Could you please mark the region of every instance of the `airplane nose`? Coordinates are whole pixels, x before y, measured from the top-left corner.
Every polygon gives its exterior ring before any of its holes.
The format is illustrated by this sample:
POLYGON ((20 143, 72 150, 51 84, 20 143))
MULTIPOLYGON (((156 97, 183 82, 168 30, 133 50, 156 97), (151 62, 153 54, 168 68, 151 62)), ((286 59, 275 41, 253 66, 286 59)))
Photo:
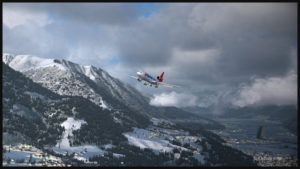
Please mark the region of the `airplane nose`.
POLYGON ((142 72, 137 72, 138 75, 142 75, 142 72))

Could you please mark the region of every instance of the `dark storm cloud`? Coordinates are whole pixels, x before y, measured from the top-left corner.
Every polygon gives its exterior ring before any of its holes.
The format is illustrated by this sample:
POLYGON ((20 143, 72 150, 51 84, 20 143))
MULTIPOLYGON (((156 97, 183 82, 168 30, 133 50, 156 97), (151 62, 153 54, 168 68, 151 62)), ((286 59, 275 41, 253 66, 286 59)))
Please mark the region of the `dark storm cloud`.
POLYGON ((275 40, 273 39, 249 38, 242 41, 230 42, 229 40, 224 45, 225 49, 222 58, 218 64, 219 68, 224 70, 220 73, 226 76, 234 76, 239 75, 244 76, 259 75, 263 76, 282 75, 289 69, 289 58, 288 56, 291 49, 291 44, 287 43, 287 41, 279 38, 275 40))
POLYGON ((49 5, 48 7, 55 16, 62 17, 62 19, 71 20, 76 20, 76 22, 82 22, 94 24, 113 24, 111 25, 126 24, 135 21, 135 17, 137 16, 136 7, 132 5, 124 3, 125 4, 115 3, 59 3, 61 4, 49 5))
POLYGON ((210 48, 215 45, 212 39, 204 34, 202 31, 197 28, 192 28, 188 23, 189 13, 193 8, 194 4, 171 4, 160 10, 156 13, 145 19, 140 19, 129 27, 121 30, 120 36, 118 44, 123 57, 128 60, 127 64, 136 65, 134 64, 151 66, 162 65, 169 64, 172 57, 173 49, 176 48, 180 48, 189 50, 193 50, 210 48))
POLYGON ((261 4, 263 5, 235 6, 228 8, 226 15, 221 15, 220 20, 228 20, 229 23, 223 25, 218 29, 214 29, 214 32, 222 47, 222 56, 218 63, 218 68, 223 71, 219 71, 223 77, 238 76, 245 77, 253 75, 266 76, 284 75, 290 68, 290 59, 289 55, 291 48, 296 47, 297 25, 296 18, 297 8, 295 4, 261 4), (238 15, 232 15, 237 12, 241 13, 238 15))
POLYGON ((220 51, 220 58, 217 58, 215 66, 197 65, 188 65, 180 64, 174 65, 174 72, 179 72, 187 78, 193 78, 197 81, 202 80, 209 80, 218 79, 230 82, 232 78, 236 79, 235 83, 248 77, 254 75, 266 76, 279 75, 283 75, 290 68, 289 53, 291 48, 296 46, 296 42, 295 38, 297 34, 296 17, 296 4, 290 4, 222 4, 211 4, 171 4, 159 13, 139 22, 137 22, 129 28, 123 30, 119 40, 121 53, 122 57, 131 65, 144 65, 161 66, 170 64, 174 53, 174 48, 178 48, 184 51, 189 51, 215 49, 220 51))
MULTIPOLYGON (((187 78, 192 78, 197 82, 210 79, 219 79, 219 82, 229 82, 234 79, 235 84, 253 75, 262 76, 269 76, 284 75, 290 68, 290 59, 289 55, 291 48, 297 45, 296 40, 297 32, 296 17, 297 9, 296 4, 286 4, 278 3, 276 4, 227 4, 223 5, 207 4, 187 5, 183 6, 171 5, 157 16, 150 17, 146 24, 138 28, 141 29, 148 29, 147 33, 151 35, 151 38, 147 39, 149 44, 153 43, 157 44, 162 48, 161 53, 151 57, 151 61, 157 61, 153 64, 159 64, 163 65, 168 64, 173 56, 171 50, 177 47, 183 50, 191 51, 198 50, 215 49, 220 51, 220 57, 216 60, 216 64, 212 66, 203 65, 199 65, 192 63, 188 65, 180 64, 174 65, 174 72, 179 72, 187 78), (215 7, 210 16, 207 14, 212 7, 215 7), (160 34, 156 33, 158 30, 163 30, 160 34), (151 30, 148 25, 156 25, 151 27, 151 30), (158 57, 163 56, 161 60, 158 57), (160 41, 156 40, 160 38, 160 41), (150 40, 155 39, 155 41, 150 40)), ((143 64, 144 60, 147 64, 150 59, 146 53, 144 58, 139 52, 135 57, 135 53, 131 53, 130 57, 139 59, 132 59, 131 64, 143 64)), ((154 48, 149 45, 140 45, 137 50, 147 53, 153 53, 154 48)), ((124 53, 136 47, 136 46, 127 45, 124 53)), ((129 40, 144 44, 144 41, 137 42, 135 37, 129 40)), ((140 36, 137 32, 136 36, 140 36)))
MULTIPOLYGON (((296 55, 291 55, 292 51, 297 47, 297 8, 296 4, 284 4, 280 3, 270 4, 228 4, 222 5, 208 4, 186 5, 179 6, 175 5, 171 5, 166 9, 156 16, 152 16, 147 20, 147 24, 144 24, 138 28, 143 30, 147 29, 147 33, 152 35, 150 39, 145 38, 151 45, 151 40, 160 38, 159 45, 163 45, 161 55, 151 56, 145 54, 143 58, 139 55, 130 54, 131 65, 138 64, 147 66, 150 63, 153 67, 148 69, 157 74, 166 67, 168 78, 173 83, 182 85, 189 84, 186 90, 201 91, 212 91, 220 94, 229 90, 234 91, 238 89, 241 83, 252 83, 253 77, 268 79, 274 77, 281 79, 286 79, 286 74, 291 70, 295 70, 297 66, 295 66, 297 60, 296 55), (161 34, 156 34, 157 30, 161 30, 161 34), (219 52, 204 52, 208 50, 219 52)), ((151 50, 156 50, 150 45, 140 45, 137 50, 152 54, 151 50)), ((134 46, 128 45, 124 51, 125 55, 134 46)), ((277 97, 278 103, 283 101, 287 98, 277 97)), ((264 101, 264 103, 276 103, 269 101, 264 101)), ((133 38, 128 41, 134 41, 137 39, 133 38)), ((268 97, 260 95, 263 99, 268 97)), ((261 88, 267 88, 267 86, 262 86, 261 88)), ((290 81, 292 84, 296 81, 290 81)), ((136 36, 140 36, 137 32, 136 36)), ((294 97, 289 99, 294 100, 294 97)))
POLYGON ((136 8, 136 6, 129 3, 5 3, 3 7, 8 8, 15 10, 32 12, 36 13, 41 12, 48 12, 50 15, 50 17, 54 17, 58 21, 63 21, 61 22, 73 20, 81 24, 110 24, 112 25, 127 24, 131 22, 134 22, 138 14, 136 8))
MULTIPOLYGON (((5 4, 3 9, 11 9, 11 11, 19 11, 23 14, 32 13, 37 15, 28 15, 39 23, 26 22, 12 28, 3 26, 4 51, 18 54, 26 52, 33 54, 50 57, 64 57, 73 61, 103 67, 125 81, 135 85, 136 83, 128 79, 126 75, 135 73, 139 67, 156 76, 165 70, 166 82, 185 86, 181 89, 174 89, 177 93, 181 90, 188 91, 187 93, 194 93, 201 99, 206 95, 214 95, 224 91, 231 90, 243 83, 250 83, 253 77, 268 79, 272 77, 284 78, 288 71, 297 70, 297 3, 177 3, 163 4, 147 17, 139 16, 136 4, 128 3, 123 4, 117 3, 43 3, 37 4, 27 3, 25 4, 5 4), (112 56, 121 62, 115 66, 109 64, 112 56), (44 18, 35 17, 46 13, 48 17, 44 18)), ((144 89, 153 94, 159 90, 144 89)), ((269 83, 259 83, 264 85, 269 83)))
POLYGON ((126 64, 131 65, 141 65, 139 66, 147 65, 151 66, 156 65, 166 64, 166 63, 171 56, 171 51, 170 46, 168 40, 168 36, 163 29, 154 29, 149 32, 143 29, 141 24, 141 26, 132 27, 121 31, 120 39, 116 42, 121 52, 121 58, 124 59, 126 64))

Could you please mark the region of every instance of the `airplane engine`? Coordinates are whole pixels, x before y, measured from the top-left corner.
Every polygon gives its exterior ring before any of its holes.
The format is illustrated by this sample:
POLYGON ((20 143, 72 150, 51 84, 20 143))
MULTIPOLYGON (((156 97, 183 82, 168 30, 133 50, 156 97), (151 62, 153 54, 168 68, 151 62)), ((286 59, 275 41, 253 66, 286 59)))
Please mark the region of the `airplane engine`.
POLYGON ((140 82, 141 80, 142 82, 142 80, 138 78, 137 80, 140 82))
POLYGON ((144 84, 146 87, 148 83, 145 82, 144 84))

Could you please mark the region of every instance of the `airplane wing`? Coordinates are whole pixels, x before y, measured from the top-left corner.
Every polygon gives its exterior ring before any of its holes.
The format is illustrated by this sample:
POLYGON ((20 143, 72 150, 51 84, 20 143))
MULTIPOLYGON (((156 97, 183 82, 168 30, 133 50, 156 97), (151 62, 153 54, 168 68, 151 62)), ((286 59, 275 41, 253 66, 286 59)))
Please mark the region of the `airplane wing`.
POLYGON ((139 78, 134 76, 129 75, 127 76, 137 79, 139 78))
POLYGON ((179 87, 181 86, 171 84, 163 83, 164 82, 159 82, 159 84, 165 87, 173 88, 174 87, 179 87))
MULTIPOLYGON (((162 86, 170 88, 177 87, 181 87, 181 86, 170 84, 165 83, 161 82, 158 82, 158 84, 162 86)), ((128 75, 130 77, 136 79, 137 79, 139 78, 134 76, 128 75)), ((153 82, 157 82, 158 81, 151 81, 153 82)), ((143 79, 142 81, 144 81, 143 79)))

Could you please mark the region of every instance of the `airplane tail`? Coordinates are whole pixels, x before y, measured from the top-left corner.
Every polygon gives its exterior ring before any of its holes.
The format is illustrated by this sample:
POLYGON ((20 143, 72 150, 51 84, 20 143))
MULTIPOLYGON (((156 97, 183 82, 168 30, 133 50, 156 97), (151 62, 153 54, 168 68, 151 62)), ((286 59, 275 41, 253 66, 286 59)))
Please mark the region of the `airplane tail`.
POLYGON ((163 81, 163 77, 164 73, 163 71, 162 74, 159 76, 157 76, 158 81, 161 82, 163 81))

